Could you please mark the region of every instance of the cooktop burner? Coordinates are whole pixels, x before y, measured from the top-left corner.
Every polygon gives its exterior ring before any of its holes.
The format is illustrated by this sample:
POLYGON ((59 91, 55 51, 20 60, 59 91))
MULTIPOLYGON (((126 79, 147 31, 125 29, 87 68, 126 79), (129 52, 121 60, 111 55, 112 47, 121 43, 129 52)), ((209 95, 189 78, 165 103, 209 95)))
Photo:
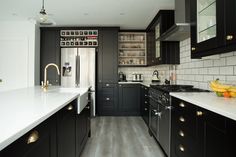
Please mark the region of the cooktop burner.
POLYGON ((164 92, 168 92, 166 93, 173 92, 210 92, 207 90, 196 88, 195 88, 191 85, 150 85, 151 88, 163 91, 164 92))

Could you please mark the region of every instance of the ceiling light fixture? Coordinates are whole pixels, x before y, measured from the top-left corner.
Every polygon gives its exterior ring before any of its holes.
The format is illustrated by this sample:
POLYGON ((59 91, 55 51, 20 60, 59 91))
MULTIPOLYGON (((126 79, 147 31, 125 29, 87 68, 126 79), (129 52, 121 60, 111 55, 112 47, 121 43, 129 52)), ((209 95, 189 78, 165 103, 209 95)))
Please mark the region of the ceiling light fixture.
POLYGON ((37 22, 38 21, 40 25, 52 25, 56 23, 51 19, 49 18, 49 14, 46 13, 45 7, 44 0, 42 0, 42 7, 40 11, 37 20, 38 18, 37 22))

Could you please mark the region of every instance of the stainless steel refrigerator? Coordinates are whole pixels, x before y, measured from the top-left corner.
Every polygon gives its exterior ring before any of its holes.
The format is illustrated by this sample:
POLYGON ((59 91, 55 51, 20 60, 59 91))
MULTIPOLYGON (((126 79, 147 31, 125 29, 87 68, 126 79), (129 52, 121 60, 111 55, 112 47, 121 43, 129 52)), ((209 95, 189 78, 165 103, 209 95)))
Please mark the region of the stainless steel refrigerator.
POLYGON ((64 87, 70 87, 81 88, 90 86, 91 87, 92 111, 92 115, 96 116, 95 115, 95 60, 96 52, 95 48, 62 48, 61 51, 61 86, 64 87))

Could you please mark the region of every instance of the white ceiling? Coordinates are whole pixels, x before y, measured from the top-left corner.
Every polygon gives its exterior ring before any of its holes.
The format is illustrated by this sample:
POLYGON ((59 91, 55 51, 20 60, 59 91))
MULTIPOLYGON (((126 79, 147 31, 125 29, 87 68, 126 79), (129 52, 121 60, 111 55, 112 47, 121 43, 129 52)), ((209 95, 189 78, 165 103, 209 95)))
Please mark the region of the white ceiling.
MULTIPOLYGON (((57 26, 119 26, 123 29, 145 29, 160 9, 174 9, 174 0, 45 0, 45 8, 47 13, 52 14, 51 16, 56 23, 57 26)), ((1 0, 0 10, 1 10, 0 16, 0 20, 25 20, 31 18, 36 17, 41 8, 42 0, 1 0)))

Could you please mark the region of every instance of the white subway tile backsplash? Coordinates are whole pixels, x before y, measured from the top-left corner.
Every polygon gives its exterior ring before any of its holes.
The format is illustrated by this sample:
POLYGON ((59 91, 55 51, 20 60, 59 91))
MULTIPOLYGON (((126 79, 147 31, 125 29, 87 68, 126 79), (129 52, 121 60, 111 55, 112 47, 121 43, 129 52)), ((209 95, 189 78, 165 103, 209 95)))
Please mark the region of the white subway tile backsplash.
POLYGON ((204 66, 205 67, 209 67, 213 66, 213 60, 204 60, 204 64, 203 62, 204 66))
POLYGON ((220 67, 220 74, 223 75, 233 75, 234 74, 233 67, 234 66, 227 66, 223 67, 220 67))
POLYGON ((236 65, 236 56, 230 56, 232 57, 227 57, 226 60, 227 65, 236 65))
MULTIPOLYGON (((218 78, 219 78, 221 82, 230 83, 236 83, 236 51, 228 53, 217 55, 206 57, 202 59, 191 59, 190 46, 190 38, 180 42, 180 65, 176 66, 176 79, 177 84, 186 84, 193 85, 198 88, 209 89, 209 82, 218 78)), ((128 78, 132 79, 132 72, 144 73, 144 81, 151 81, 152 74, 155 69, 159 71, 159 74, 162 81, 165 79, 169 79, 170 72, 172 71, 172 66, 168 65, 162 65, 160 66, 156 66, 140 68, 136 67, 137 68, 119 68, 119 71, 123 71, 124 73, 128 75, 128 78)))
POLYGON ((213 68, 208 68, 208 74, 217 75, 221 72, 220 71, 219 67, 211 67, 213 68))

